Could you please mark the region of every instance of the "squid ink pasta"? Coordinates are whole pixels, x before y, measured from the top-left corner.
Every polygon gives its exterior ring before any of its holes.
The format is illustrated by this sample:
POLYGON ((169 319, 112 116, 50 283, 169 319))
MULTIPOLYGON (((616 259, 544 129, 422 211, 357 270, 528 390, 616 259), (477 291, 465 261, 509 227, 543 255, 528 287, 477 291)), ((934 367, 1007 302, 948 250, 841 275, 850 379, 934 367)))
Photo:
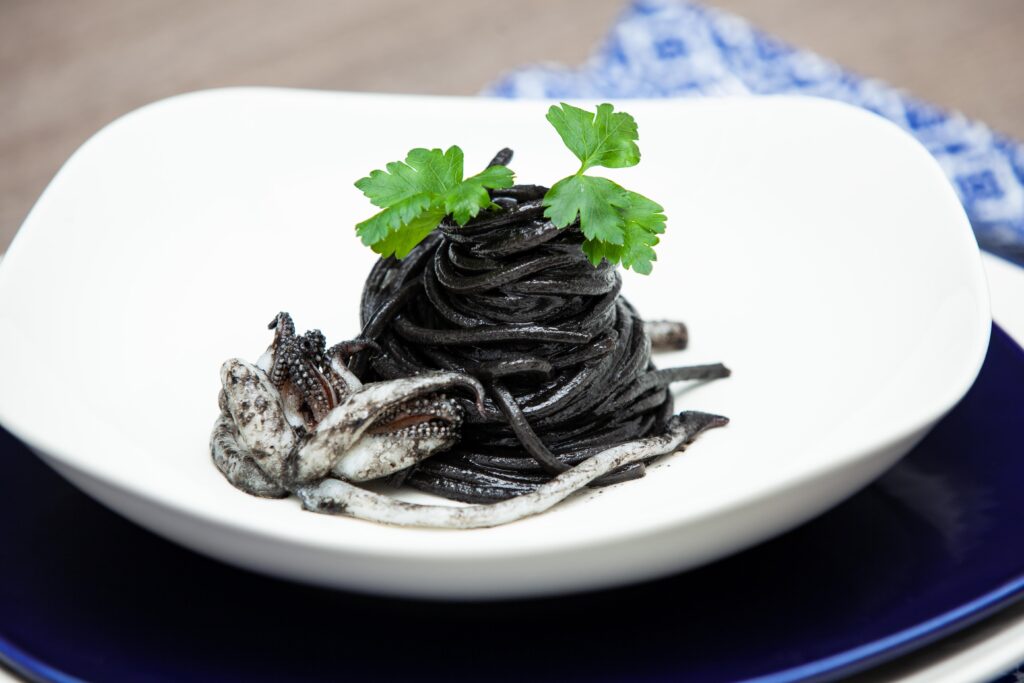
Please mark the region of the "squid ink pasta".
MULTIPOLYGON (((595 454, 613 446, 663 432, 675 412, 669 386, 678 381, 715 379, 729 375, 722 364, 656 369, 651 359, 652 337, 656 348, 684 348, 687 330, 679 323, 644 323, 632 305, 620 295, 621 279, 616 267, 605 261, 594 267, 580 249, 584 239, 578 222, 561 229, 544 217, 543 199, 548 188, 531 184, 489 190, 494 207, 459 227, 448 217, 401 261, 391 257, 377 261, 366 281, 361 301, 362 339, 378 346, 356 352, 349 365, 363 381, 391 380, 439 370, 466 374, 478 380, 486 392, 477 408, 464 398, 466 416, 458 442, 451 448, 394 475, 392 481, 455 500, 478 503, 499 501, 529 493, 595 454)), ((591 485, 606 485, 641 477, 649 460, 630 463, 595 480, 591 485)), ((490 164, 506 165, 513 154, 506 148, 490 164)), ((707 426, 724 425, 725 419, 706 415, 707 426)))

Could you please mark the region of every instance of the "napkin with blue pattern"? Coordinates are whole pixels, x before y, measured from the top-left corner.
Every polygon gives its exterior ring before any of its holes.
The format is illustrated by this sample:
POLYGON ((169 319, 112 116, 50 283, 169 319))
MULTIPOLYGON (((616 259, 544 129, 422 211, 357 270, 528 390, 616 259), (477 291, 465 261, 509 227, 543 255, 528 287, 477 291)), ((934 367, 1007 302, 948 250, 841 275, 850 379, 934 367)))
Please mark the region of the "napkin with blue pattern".
POLYGON ((605 43, 581 69, 570 69, 557 66, 536 66, 508 74, 489 89, 488 94, 509 97, 566 98, 610 98, 756 94, 798 94, 836 99, 868 109, 896 123, 919 140, 938 160, 960 197, 982 247, 1024 265, 1024 145, 996 133, 984 125, 912 97, 880 81, 851 74, 834 63, 808 51, 789 46, 760 31, 735 15, 676 0, 636 0, 613 28, 605 43))

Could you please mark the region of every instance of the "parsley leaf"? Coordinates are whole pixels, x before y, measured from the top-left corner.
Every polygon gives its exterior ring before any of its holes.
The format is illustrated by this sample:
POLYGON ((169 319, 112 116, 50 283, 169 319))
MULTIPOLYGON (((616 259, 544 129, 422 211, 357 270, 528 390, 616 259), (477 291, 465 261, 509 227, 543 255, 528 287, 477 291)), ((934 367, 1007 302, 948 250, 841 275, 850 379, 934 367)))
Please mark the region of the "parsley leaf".
POLYGON ((445 210, 432 208, 418 214, 399 229, 392 231, 371 246, 374 251, 384 257, 394 254, 396 258, 401 259, 408 255, 412 249, 430 234, 437 226, 445 215, 445 210))
POLYGON ((390 232, 395 231, 412 222, 423 213, 429 211, 431 204, 431 196, 426 193, 420 193, 397 201, 392 205, 357 225, 357 233, 365 244, 372 246, 384 240, 390 232))
POLYGON ((586 238, 616 245, 622 245, 624 241, 624 227, 621 211, 628 203, 624 189, 615 183, 604 178, 575 175, 561 180, 552 187, 545 196, 545 214, 557 227, 564 227, 574 222, 579 215, 581 227, 586 238))
POLYGON ((583 175, 586 170, 595 166, 618 168, 636 165, 640 159, 637 127, 633 118, 625 112, 614 112, 611 104, 600 104, 594 113, 563 103, 549 109, 547 117, 566 145, 581 162, 580 169, 574 174, 554 184, 544 197, 545 216, 561 229, 579 220, 581 230, 586 238, 581 248, 595 267, 603 260, 649 275, 656 257, 653 247, 659 243, 658 235, 664 232, 666 220, 663 207, 642 195, 628 190, 608 179, 583 175))
POLYGON ((640 160, 640 153, 636 141, 638 137, 637 126, 632 116, 623 112, 613 113, 613 105, 606 103, 600 104, 594 113, 564 103, 550 108, 546 118, 553 125, 565 144, 581 161, 580 173, 594 166, 617 168, 635 166, 640 160))
POLYGON ((402 259, 437 226, 447 213, 460 225, 464 225, 482 209, 492 205, 486 188, 507 188, 513 185, 513 172, 505 166, 493 166, 474 176, 463 180, 464 154, 458 146, 451 146, 448 150, 416 148, 410 151, 405 160, 388 163, 383 170, 375 170, 354 184, 382 211, 356 225, 356 231, 362 242, 384 257, 392 255, 402 259))
POLYGON ((605 259, 612 263, 621 263, 624 267, 631 268, 636 272, 646 275, 652 271, 652 262, 657 259, 653 247, 659 243, 658 235, 665 231, 665 217, 661 206, 640 194, 624 190, 626 205, 620 208, 620 214, 624 220, 624 238, 622 244, 615 244, 591 238, 585 241, 581 248, 595 266, 605 259))
POLYGON ((514 175, 506 166, 490 166, 480 173, 464 180, 447 193, 444 200, 447 213, 451 214, 457 223, 461 226, 477 215, 481 209, 491 205, 490 197, 486 188, 498 189, 512 187, 514 175))

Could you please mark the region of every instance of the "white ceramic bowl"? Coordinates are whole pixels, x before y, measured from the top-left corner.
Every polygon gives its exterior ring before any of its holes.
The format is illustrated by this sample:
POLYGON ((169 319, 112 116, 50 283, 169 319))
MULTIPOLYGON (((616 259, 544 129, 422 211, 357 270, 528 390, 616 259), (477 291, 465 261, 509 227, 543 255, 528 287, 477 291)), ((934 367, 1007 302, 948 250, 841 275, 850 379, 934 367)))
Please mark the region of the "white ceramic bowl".
POLYGON ((657 360, 662 365, 722 360, 734 370, 733 378, 677 392, 677 408, 717 412, 733 418, 730 426, 705 434, 688 452, 666 458, 641 480, 578 495, 546 514, 501 528, 471 531, 404 529, 303 512, 294 499, 273 501, 249 497, 228 485, 210 462, 206 440, 217 412, 218 366, 227 356, 257 357, 269 341, 265 325, 278 310, 290 310, 301 328, 320 327, 331 340, 358 333, 357 304, 373 255, 356 240, 351 226, 373 211, 351 182, 416 146, 461 145, 472 173, 503 145, 517 150, 513 166, 521 181, 549 184, 574 170, 574 160, 544 119, 546 102, 388 96, 264 89, 235 89, 195 93, 155 103, 113 122, 73 155, 34 207, 0 268, 0 421, 70 480, 126 517, 186 546, 242 567, 315 584, 391 594, 462 598, 524 596, 591 589, 668 574, 720 557, 797 525, 857 490, 897 460, 964 394, 976 376, 987 347, 991 317, 978 252, 964 213, 936 163, 917 143, 880 117, 824 100, 785 98, 622 102, 640 123, 643 163, 607 174, 664 204, 670 222, 651 278, 627 274, 624 292, 647 318, 683 318, 691 328, 691 349, 657 360))

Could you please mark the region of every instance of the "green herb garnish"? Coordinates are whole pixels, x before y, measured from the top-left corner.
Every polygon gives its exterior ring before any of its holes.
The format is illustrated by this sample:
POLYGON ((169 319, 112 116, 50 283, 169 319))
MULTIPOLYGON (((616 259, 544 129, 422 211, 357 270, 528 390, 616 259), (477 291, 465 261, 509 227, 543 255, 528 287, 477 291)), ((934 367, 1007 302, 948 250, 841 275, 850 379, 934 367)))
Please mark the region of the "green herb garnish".
POLYGON ((446 150, 417 148, 410 151, 404 162, 392 162, 386 165, 386 171, 375 170, 354 184, 382 211, 356 226, 356 232, 365 244, 384 257, 392 255, 402 259, 437 226, 445 215, 451 215, 460 226, 492 204, 486 188, 497 189, 511 187, 513 183, 513 172, 505 166, 491 166, 475 176, 463 179, 463 152, 457 145, 446 150))
MULTIPOLYGON (((583 174, 592 167, 621 168, 636 165, 640 160, 635 119, 625 112, 614 112, 611 104, 600 104, 594 113, 564 103, 550 108, 546 117, 581 163, 578 172, 554 184, 544 197, 545 216, 561 229, 579 220, 585 239, 581 249, 595 266, 603 260, 649 275, 656 256, 653 249, 666 225, 662 206, 607 179, 583 174)), ((463 179, 463 151, 455 145, 444 152, 419 148, 410 151, 404 162, 387 163, 386 171, 376 170, 354 184, 382 211, 355 227, 362 241, 380 255, 403 258, 449 214, 460 227, 492 204, 487 189, 511 188, 514 174, 506 166, 491 166, 475 176, 463 179)))
POLYGON ((544 196, 545 214, 557 227, 566 227, 579 218, 581 230, 587 239, 581 248, 595 266, 605 259, 644 274, 649 274, 656 256, 653 248, 659 241, 657 235, 664 232, 666 218, 660 205, 607 179, 583 175, 585 171, 596 166, 619 168, 633 166, 640 162, 637 127, 633 117, 623 112, 614 113, 612 104, 600 104, 595 114, 563 103, 548 110, 547 119, 555 128, 568 148, 581 160, 581 166, 575 174, 557 182, 544 196))

